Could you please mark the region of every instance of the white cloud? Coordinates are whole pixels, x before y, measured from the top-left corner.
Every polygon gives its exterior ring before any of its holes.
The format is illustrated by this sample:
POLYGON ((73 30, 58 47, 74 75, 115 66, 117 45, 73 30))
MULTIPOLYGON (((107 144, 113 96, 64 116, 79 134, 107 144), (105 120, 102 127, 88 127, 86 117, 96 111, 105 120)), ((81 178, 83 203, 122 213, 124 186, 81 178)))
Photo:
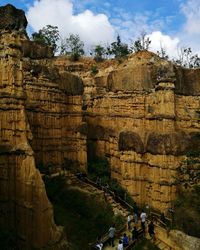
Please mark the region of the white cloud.
POLYGON ((179 34, 179 38, 180 36, 183 46, 184 47, 191 47, 193 52, 199 54, 200 52, 199 43, 200 45, 200 1, 198 0, 188 0, 186 3, 182 4, 181 5, 181 10, 184 15, 185 15, 186 21, 180 33, 179 34))
POLYGON ((102 14, 95 14, 89 10, 83 11, 82 13, 75 15, 73 12, 74 8, 73 4, 71 0, 36 0, 32 6, 28 10, 26 14, 29 24, 35 32, 36 31, 49 24, 55 26, 57 25, 62 37, 68 37, 70 33, 79 34, 81 39, 85 43, 86 47, 96 44, 101 43, 108 43, 114 40, 114 28, 110 23, 106 15, 102 14))
POLYGON ((200 1, 198 0, 188 0, 186 3, 181 5, 181 9, 187 20, 184 26, 185 31, 190 34, 200 34, 200 1))
POLYGON ((168 54, 171 58, 176 57, 177 57, 177 49, 179 45, 180 41, 178 37, 175 37, 173 38, 168 35, 165 35, 163 34, 159 31, 155 31, 150 34, 146 36, 149 37, 151 41, 150 48, 151 51, 155 52, 160 51, 161 47, 166 50, 167 56, 168 54))

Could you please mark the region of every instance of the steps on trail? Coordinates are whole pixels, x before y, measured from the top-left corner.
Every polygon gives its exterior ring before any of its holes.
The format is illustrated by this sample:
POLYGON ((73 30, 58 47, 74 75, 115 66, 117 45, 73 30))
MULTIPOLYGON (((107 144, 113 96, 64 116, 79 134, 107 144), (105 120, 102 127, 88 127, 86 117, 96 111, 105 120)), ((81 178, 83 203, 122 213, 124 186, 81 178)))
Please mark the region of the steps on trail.
POLYGON ((162 241, 160 239, 156 239, 155 243, 154 244, 161 250, 171 250, 171 248, 162 241))

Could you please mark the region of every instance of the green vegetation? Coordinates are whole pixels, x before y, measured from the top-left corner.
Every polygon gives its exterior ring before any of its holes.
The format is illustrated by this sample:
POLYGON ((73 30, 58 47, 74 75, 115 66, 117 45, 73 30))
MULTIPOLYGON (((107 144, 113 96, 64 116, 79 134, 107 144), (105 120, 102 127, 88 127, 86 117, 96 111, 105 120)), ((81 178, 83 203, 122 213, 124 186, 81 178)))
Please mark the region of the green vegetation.
POLYGON ((126 57, 130 52, 130 51, 127 44, 126 43, 122 43, 121 40, 120 36, 118 34, 117 39, 117 41, 112 43, 111 44, 111 45, 107 47, 107 51, 108 55, 114 55, 115 58, 119 60, 122 58, 126 57))
POLYGON ((151 42, 151 40, 147 37, 145 32, 142 32, 140 36, 137 40, 133 42, 133 44, 131 48, 131 50, 135 52, 147 50, 149 49, 151 42))
POLYGON ((79 36, 80 35, 74 34, 70 34, 70 35, 65 41, 64 46, 63 44, 64 48, 63 50, 62 53, 64 52, 69 54, 72 61, 78 61, 81 56, 84 55, 84 44, 81 40, 79 36))
POLYGON ((15 236, 16 232, 9 231, 4 229, 5 230, 0 230, 0 248, 2 249, 6 249, 4 250, 8 249, 17 250, 19 249, 16 244, 16 241, 15 236))
POLYGON ((199 183, 200 179, 200 152, 199 148, 200 138, 200 133, 196 133, 194 136, 193 146, 195 150, 189 150, 186 155, 187 159, 182 162, 180 166, 177 170, 178 171, 176 180, 179 187, 179 191, 178 196, 174 203, 175 210, 174 217, 174 227, 178 229, 183 231, 191 236, 200 237, 200 187, 199 183))
POLYGON ((94 76, 95 75, 97 74, 99 70, 98 71, 97 65, 92 65, 91 68, 91 72, 94 76))
POLYGON ((60 38, 58 28, 57 26, 47 25, 48 26, 44 27, 37 32, 33 33, 32 35, 32 39, 33 41, 37 41, 44 44, 49 46, 52 47, 54 54, 58 49, 57 43, 60 38))
POLYGON ((132 249, 137 250, 159 250, 159 248, 153 244, 150 240, 144 238, 132 249))
POLYGON ((112 179, 111 176, 111 172, 109 164, 106 158, 97 158, 94 160, 89 162, 88 167, 88 172, 89 178, 95 182, 100 182, 98 183, 104 186, 109 186, 110 191, 111 190, 118 196, 122 199, 126 200, 129 204, 133 206, 135 203, 128 192, 122 187, 116 179, 112 179))
MULTIPOLYGON (((68 38, 62 38, 60 34, 57 26, 47 25, 47 26, 32 34, 32 40, 37 41, 52 47, 54 53, 58 51, 60 55, 69 55, 72 61, 78 61, 81 56, 84 55, 84 44, 81 40, 78 34, 70 34, 68 38)), ((105 47, 101 45, 97 45, 93 48, 91 54, 96 62, 100 62, 104 60, 106 56, 116 58, 120 62, 130 54, 135 52, 149 50, 150 48, 151 41, 143 30, 140 35, 130 46, 126 43, 122 43, 120 35, 118 35, 115 42, 113 42, 105 48, 105 47)), ((178 53, 178 58, 170 59, 176 64, 188 68, 195 68, 200 67, 200 58, 198 54, 193 54, 191 47, 177 49, 178 53)), ((164 47, 161 46, 160 51, 157 51, 157 55, 162 58, 168 60, 169 58, 164 47)))
POLYGON ((116 227, 120 229, 124 222, 119 216, 117 217, 114 216, 112 209, 103 199, 100 202, 98 197, 94 194, 83 192, 79 189, 71 188, 65 181, 62 177, 59 177, 54 179, 49 179, 45 180, 47 193, 49 198, 54 206, 54 213, 56 224, 64 226, 72 249, 76 250, 83 249, 88 249, 88 244, 96 240, 98 236, 103 234, 107 232, 111 224, 116 223, 116 227))
POLYGON ((174 225, 174 227, 184 232, 189 235, 197 237, 200 237, 200 188, 199 186, 195 186, 193 190, 187 191, 182 191, 179 195, 175 202, 174 225))
POLYGON ((94 59, 96 62, 100 62, 104 60, 105 58, 106 53, 106 49, 102 46, 100 45, 96 45, 92 51, 91 55, 95 56, 94 57, 94 59))
POLYGON ((189 68, 195 68, 200 67, 200 56, 199 58, 198 54, 193 54, 192 50, 189 46, 188 48, 181 48, 179 51, 179 58, 177 59, 172 60, 177 64, 184 67, 189 68))

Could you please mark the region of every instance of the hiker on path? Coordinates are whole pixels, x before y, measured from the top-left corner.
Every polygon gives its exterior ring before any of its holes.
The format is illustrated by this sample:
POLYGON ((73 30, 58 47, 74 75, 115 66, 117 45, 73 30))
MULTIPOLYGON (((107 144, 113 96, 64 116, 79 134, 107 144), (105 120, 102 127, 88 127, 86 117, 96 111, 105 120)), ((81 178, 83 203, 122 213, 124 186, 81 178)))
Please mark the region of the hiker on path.
POLYGON ((135 203, 133 208, 134 216, 134 221, 136 225, 138 221, 138 208, 136 203, 135 203))
POLYGON ((129 245, 128 235, 127 237, 126 233, 125 232, 122 239, 123 243, 123 247, 125 247, 129 245))
POLYGON ((129 230, 131 229, 131 215, 129 214, 127 218, 128 231, 129 230))
POLYGON ((154 242, 155 241, 155 237, 154 226, 153 221, 151 221, 148 226, 148 232, 151 238, 151 240, 152 238, 154 242))
POLYGON ((114 243, 115 233, 115 225, 113 224, 110 228, 108 233, 109 235, 109 246, 110 244, 113 248, 114 247, 114 243))
POLYGON ((117 250, 123 250, 123 244, 121 240, 119 240, 119 244, 118 245, 117 250))
POLYGON ((134 226, 134 229, 132 231, 132 240, 138 240, 138 232, 136 226, 134 226))
POLYGON ((147 215, 146 214, 143 209, 140 216, 141 221, 141 225, 143 232, 144 234, 145 232, 145 224, 147 215))
POLYGON ((101 237, 98 237, 96 246, 95 247, 96 249, 101 250, 103 249, 103 243, 101 241, 101 237))

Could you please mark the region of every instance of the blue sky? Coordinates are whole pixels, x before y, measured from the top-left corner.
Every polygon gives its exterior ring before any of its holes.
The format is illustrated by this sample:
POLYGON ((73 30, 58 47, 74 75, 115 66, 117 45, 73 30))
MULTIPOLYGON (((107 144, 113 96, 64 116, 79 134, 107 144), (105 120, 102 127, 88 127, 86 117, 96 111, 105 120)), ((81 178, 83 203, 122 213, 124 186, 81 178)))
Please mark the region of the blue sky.
POLYGON ((129 43, 133 40, 137 39, 141 32, 145 31, 152 41, 151 47, 152 51, 158 50, 160 46, 164 47, 170 55, 174 54, 177 47, 186 47, 191 46, 194 52, 200 52, 199 46, 200 42, 200 0, 112 0, 108 1, 96 0, 32 0, 1 0, 1 6, 10 3, 19 8, 23 9, 26 13, 29 24, 29 30, 37 31, 41 28, 48 24, 54 25, 58 26, 63 38, 69 35, 69 33, 78 33, 83 41, 89 46, 100 43, 104 44, 109 43, 115 39, 118 33, 124 41, 129 43))

